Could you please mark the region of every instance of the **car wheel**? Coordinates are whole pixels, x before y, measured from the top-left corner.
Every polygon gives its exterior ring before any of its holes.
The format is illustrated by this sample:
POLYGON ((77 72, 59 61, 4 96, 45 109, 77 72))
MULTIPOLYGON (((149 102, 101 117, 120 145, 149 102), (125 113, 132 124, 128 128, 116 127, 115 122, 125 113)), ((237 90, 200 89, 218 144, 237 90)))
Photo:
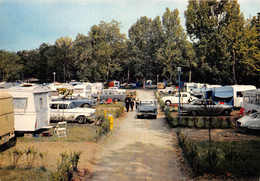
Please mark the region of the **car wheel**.
POLYGON ((77 122, 80 124, 85 124, 86 122, 86 117, 84 116, 80 116, 77 118, 77 122))
POLYGON ((139 115, 136 116, 138 117, 136 118, 141 119, 141 116, 139 115))
POLYGON ((191 111, 191 115, 193 116, 197 116, 198 114, 198 112, 196 111, 191 111))
POLYGON ((155 115, 154 114, 153 119, 156 119, 158 117, 155 115))
POLYGON ((84 108, 90 108, 90 105, 87 103, 85 103, 81 106, 84 108))
POLYGON ((114 101, 116 102, 121 101, 117 98, 115 98, 114 101))
POLYGON ((225 116, 229 116, 230 115, 230 111, 228 110, 224 110, 223 113, 225 116))
POLYGON ((247 128, 241 128, 241 132, 244 134, 247 133, 247 128))
POLYGON ((171 103, 170 99, 169 101, 168 99, 166 102, 165 100, 165 105, 168 105, 168 107, 171 103))

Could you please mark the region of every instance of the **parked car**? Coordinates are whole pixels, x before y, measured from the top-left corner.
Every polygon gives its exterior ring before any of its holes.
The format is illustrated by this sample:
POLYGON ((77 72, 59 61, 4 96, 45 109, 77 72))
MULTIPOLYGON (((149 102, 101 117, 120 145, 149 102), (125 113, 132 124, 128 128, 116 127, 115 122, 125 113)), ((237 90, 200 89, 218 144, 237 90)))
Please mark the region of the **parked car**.
POLYGON ((91 108, 85 108, 77 107, 77 105, 72 101, 52 101, 50 104, 51 111, 50 112, 50 119, 53 121, 61 121, 65 120, 66 121, 75 121, 81 124, 84 124, 93 119, 95 119, 95 109, 91 108))
POLYGON ((158 89, 159 94, 160 93, 163 93, 168 94, 176 92, 177 88, 176 90, 174 87, 167 87, 164 89, 158 89))
POLYGON ((246 115, 236 121, 236 126, 241 129, 242 132, 245 133, 246 133, 248 129, 260 130, 260 112, 253 112, 253 113, 246 115))
POLYGON ((74 98, 72 99, 53 99, 53 101, 72 101, 77 107, 81 107, 90 108, 94 107, 96 103, 96 99, 79 98, 74 98))
POLYGON ((119 93, 121 94, 110 92, 103 92, 103 93, 99 95, 97 94, 98 95, 93 95, 92 97, 97 100, 99 99, 100 101, 104 102, 108 100, 108 99, 112 99, 114 101, 124 101, 124 100, 126 96, 126 94, 119 93))
POLYGON ((143 118, 145 116, 150 116, 155 119, 156 119, 157 115, 157 106, 156 101, 141 101, 137 102, 139 103, 137 107, 137 113, 136 111, 137 118, 143 118))
MULTIPOLYGON (((162 97, 161 101, 162 100, 166 105, 174 104, 178 104, 179 102, 179 93, 177 93, 172 96, 166 96, 162 97)), ((180 101, 183 105, 183 103, 188 103, 196 99, 197 99, 197 98, 193 96, 192 97, 190 93, 186 92, 181 92, 180 95, 180 101)))
POLYGON ((233 110, 233 106, 229 105, 221 104, 217 104, 213 101, 209 99, 197 99, 191 102, 192 103, 186 104, 181 106, 181 112, 190 114, 194 116, 199 115, 230 115, 230 111, 231 113, 233 110))

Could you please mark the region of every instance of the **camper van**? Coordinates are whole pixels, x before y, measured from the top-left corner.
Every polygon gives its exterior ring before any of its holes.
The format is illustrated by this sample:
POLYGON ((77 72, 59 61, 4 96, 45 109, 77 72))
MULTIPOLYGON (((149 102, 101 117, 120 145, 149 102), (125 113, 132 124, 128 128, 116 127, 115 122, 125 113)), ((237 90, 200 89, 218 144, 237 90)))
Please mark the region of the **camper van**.
POLYGON ((243 99, 243 107, 245 110, 245 112, 251 111, 253 112, 257 111, 260 112, 260 89, 257 89, 253 90, 249 90, 244 92, 243 99))
POLYGON ((14 109, 15 127, 15 131, 18 132, 33 132, 38 130, 44 128, 48 127, 50 120, 49 96, 49 91, 44 88, 46 87, 43 86, 37 87, 31 86, 33 87, 13 87, 5 90, 13 96, 14 109))
POLYGON ((14 133, 14 114, 13 99, 11 95, 4 91, 0 91, 0 145, 1 145, 7 142, 15 136, 14 133))
POLYGON ((226 86, 213 88, 210 92, 207 92, 207 97, 205 98, 212 98, 215 103, 222 104, 226 104, 234 106, 236 108, 241 108, 243 103, 243 97, 244 91, 248 90, 252 90, 256 89, 256 87, 251 85, 235 85, 231 86, 226 86))

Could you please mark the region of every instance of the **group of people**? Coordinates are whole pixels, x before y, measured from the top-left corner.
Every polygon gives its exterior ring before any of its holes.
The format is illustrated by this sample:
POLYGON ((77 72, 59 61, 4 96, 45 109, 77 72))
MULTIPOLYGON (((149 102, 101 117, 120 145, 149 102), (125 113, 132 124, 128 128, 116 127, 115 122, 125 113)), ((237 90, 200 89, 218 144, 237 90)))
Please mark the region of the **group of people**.
POLYGON ((133 97, 131 94, 131 96, 127 95, 127 97, 125 99, 125 105, 127 113, 129 110, 130 107, 132 112, 135 104, 136 98, 137 97, 133 97))

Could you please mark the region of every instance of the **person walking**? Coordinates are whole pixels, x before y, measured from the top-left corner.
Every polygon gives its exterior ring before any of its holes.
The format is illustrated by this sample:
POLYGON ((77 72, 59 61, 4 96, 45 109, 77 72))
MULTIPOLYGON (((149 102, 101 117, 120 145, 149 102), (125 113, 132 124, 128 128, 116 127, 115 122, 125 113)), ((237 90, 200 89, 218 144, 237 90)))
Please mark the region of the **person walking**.
POLYGON ((131 95, 130 100, 131 100, 130 104, 131 110, 132 112, 134 107, 135 102, 135 98, 131 95))
POLYGON ((129 111, 129 107, 131 102, 131 100, 128 94, 127 97, 125 99, 125 103, 126 111, 128 112, 129 111))

